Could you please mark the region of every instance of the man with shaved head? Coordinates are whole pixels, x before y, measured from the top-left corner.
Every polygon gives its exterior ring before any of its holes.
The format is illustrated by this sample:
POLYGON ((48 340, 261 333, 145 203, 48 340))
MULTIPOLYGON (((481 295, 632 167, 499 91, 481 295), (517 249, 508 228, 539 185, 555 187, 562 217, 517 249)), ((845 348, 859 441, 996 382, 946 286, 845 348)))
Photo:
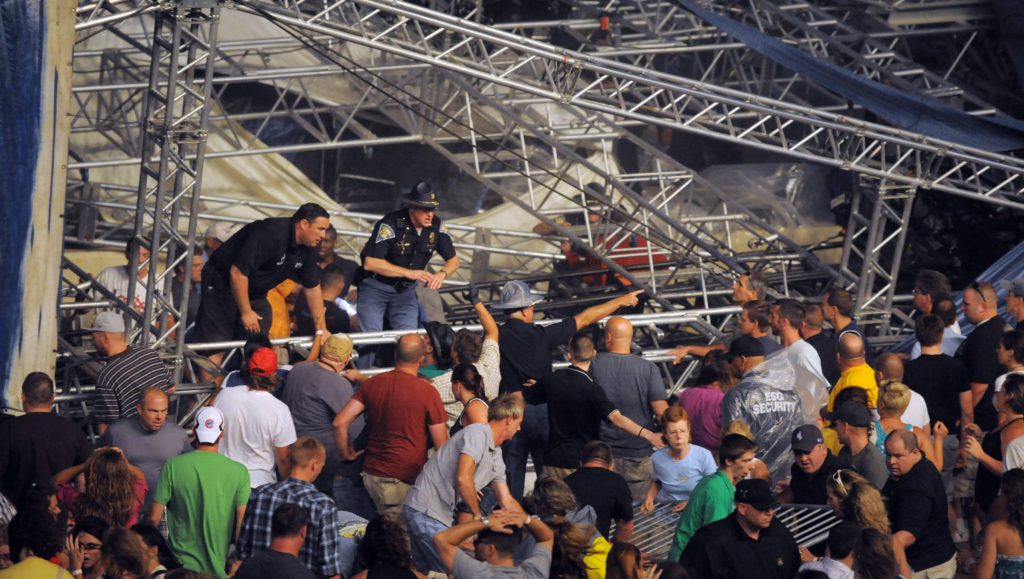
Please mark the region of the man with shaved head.
POLYGON ((967 369, 973 403, 973 421, 984 431, 992 430, 997 424, 997 415, 992 400, 993 394, 992 385, 996 377, 1005 372, 998 360, 996 349, 1000 342, 1003 334, 1008 328, 1004 319, 998 315, 998 298, 992 285, 987 282, 973 282, 963 291, 962 309, 965 316, 975 327, 970 333, 961 348, 960 353, 967 369))
POLYGON ((838 337, 837 358, 841 372, 840 378, 831 391, 828 406, 829 411, 834 410, 834 402, 839 392, 848 387, 854 386, 864 388, 868 394, 870 408, 875 408, 877 404, 878 389, 874 371, 866 362, 865 342, 862 336, 854 331, 848 331, 838 337))
POLYGON ((116 446, 123 450, 127 459, 144 473, 148 487, 142 512, 146 514, 151 504, 152 496, 156 488, 160 473, 168 459, 192 451, 188 437, 188 433, 173 420, 168 420, 169 399, 166 393, 159 387, 150 387, 142 390, 137 407, 137 415, 124 418, 114 422, 99 439, 99 447, 116 446))
POLYGON ((605 327, 605 346, 607 351, 597 355, 591 363, 590 374, 606 394, 611 403, 626 417, 640 426, 637 432, 628 433, 609 423, 602 424, 601 439, 612 447, 616 471, 626 479, 635 502, 643 500, 653 472, 651 457, 653 450, 651 444, 642 434, 655 428, 656 422, 667 408, 667 394, 664 380, 655 364, 632 353, 633 328, 631 322, 622 317, 616 316, 609 319, 605 327))
POLYGON ((448 440, 447 417, 438 391, 426 380, 417 376, 425 355, 425 348, 418 334, 405 334, 398 342, 394 369, 366 380, 332 421, 337 447, 343 459, 351 461, 364 452, 352 449, 348 427, 364 413, 369 434, 365 450, 366 456, 362 474, 364 485, 380 514, 400 515, 404 499, 426 462, 429 445, 439 449, 448 440))
MULTIPOLYGON (((939 473, 918 446, 916 435, 911 431, 895 430, 889 433, 885 443, 886 459, 891 475, 881 492, 886 500, 892 528, 893 542, 904 550, 913 577, 932 578, 950 578, 956 575, 956 549, 949 532, 945 490, 939 473)), ((904 569, 904 576, 910 576, 904 569)))

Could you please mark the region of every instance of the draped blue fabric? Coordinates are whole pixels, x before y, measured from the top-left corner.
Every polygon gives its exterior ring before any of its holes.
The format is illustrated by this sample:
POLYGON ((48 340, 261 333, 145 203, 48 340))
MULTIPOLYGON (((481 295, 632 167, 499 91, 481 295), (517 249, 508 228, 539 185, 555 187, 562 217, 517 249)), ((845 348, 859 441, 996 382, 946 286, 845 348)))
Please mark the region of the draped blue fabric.
POLYGON ((931 97, 909 93, 877 82, 829 62, 763 33, 756 29, 704 8, 696 0, 675 0, 678 4, 756 52, 801 75, 818 85, 857 104, 894 126, 938 139, 991 152, 1004 152, 1024 148, 1024 122, 1014 119, 974 116, 950 107, 931 97))

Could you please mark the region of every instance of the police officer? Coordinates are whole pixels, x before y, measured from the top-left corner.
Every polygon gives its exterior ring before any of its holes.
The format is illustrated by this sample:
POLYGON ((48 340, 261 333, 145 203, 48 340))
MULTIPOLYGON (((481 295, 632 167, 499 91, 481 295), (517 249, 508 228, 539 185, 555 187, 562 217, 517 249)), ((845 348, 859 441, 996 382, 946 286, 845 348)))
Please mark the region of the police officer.
MULTIPOLYGON (((381 332, 386 312, 392 330, 415 329, 418 325, 419 310, 415 290, 417 281, 435 290, 441 287, 443 281, 457 271, 459 263, 451 238, 435 214, 440 200, 428 183, 420 181, 402 199, 406 208, 387 214, 378 221, 361 253, 362 261, 362 278, 359 284, 357 308, 363 332, 381 332), (435 251, 445 260, 443 267, 432 275, 424 269, 435 251)), ((368 368, 373 362, 374 352, 366 352, 359 359, 359 367, 368 368)))
MULTIPOLYGON (((195 341, 214 342, 248 338, 255 334, 267 334, 272 321, 272 314, 267 298, 267 292, 288 278, 301 282, 311 312, 320 329, 324 326, 324 304, 320 287, 321 270, 318 264, 317 248, 330 224, 328 212, 316 203, 303 204, 290 218, 268 218, 248 224, 228 239, 211 257, 204 268, 202 277, 203 289, 195 330, 195 341)), ((223 352, 209 356, 218 365, 223 358, 223 352)))

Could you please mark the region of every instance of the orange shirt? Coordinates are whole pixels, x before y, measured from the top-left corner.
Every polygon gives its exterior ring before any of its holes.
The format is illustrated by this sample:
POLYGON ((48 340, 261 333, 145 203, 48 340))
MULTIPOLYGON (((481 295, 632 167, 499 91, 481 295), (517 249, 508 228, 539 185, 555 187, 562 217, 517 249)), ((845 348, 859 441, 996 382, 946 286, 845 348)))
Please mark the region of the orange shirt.
POLYGON ((273 339, 286 338, 291 336, 291 323, 287 299, 292 293, 298 285, 294 280, 287 279, 280 284, 269 291, 267 295, 267 299, 271 307, 272 315, 272 322, 269 332, 269 338, 273 339))

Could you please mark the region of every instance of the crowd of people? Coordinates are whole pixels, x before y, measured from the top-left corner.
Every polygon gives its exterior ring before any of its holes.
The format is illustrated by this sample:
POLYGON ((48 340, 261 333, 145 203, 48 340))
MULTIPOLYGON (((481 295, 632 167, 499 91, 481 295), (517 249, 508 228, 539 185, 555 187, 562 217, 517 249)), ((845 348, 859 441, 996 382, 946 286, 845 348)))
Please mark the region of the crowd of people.
MULTIPOLYGON (((674 360, 700 359, 693 383, 672 397, 663 370, 636 352, 632 324, 617 311, 638 306, 643 291, 628 292, 570 317, 540 324, 535 307, 542 299, 520 280, 504 283, 499 301, 485 305, 474 286, 467 293, 484 331, 459 330, 448 342, 433 332, 404 334, 393 348, 393 369, 368 373, 366 358, 381 360, 383 349, 356 353, 351 336, 325 327, 331 305, 343 295, 364 329, 405 328, 416 285, 436 288, 458 263, 445 228, 434 217, 438 196, 424 183, 407 195, 408 211, 389 214, 373 230, 351 295, 338 266, 325 210, 305 205, 290 219, 256 221, 231 236, 215 230, 210 259, 202 269, 195 332, 207 341, 247 338, 239 370, 220 378, 211 399, 194 402, 184 429, 168 414, 175 384, 155 350, 129 345, 121 314, 103 311, 89 329, 97 351, 107 359, 87 414, 99 437, 54 412, 55 388, 50 376, 33 372, 21 384, 23 415, 0 422, 0 578, 305 577, 391 577, 730 578, 864 578, 1024 577, 1024 279, 1007 283, 1006 310, 1018 324, 1008 329, 995 286, 979 281, 962 290, 962 329, 949 280, 937 271, 921 271, 914 281, 915 343, 905 352, 875 352, 857 324, 851 292, 833 287, 818 301, 773 298, 764 274, 747 271, 733 285, 733 300, 742 308, 733 333, 720 343, 675 347, 674 360), (274 321, 295 324, 305 317, 316 338, 307 360, 284 360, 266 336, 274 321), (775 516, 784 503, 833 513, 824 541, 805 547, 793 538, 800 519, 775 516), (655 515, 676 525, 668 553, 647 553, 633 543, 636 518, 655 515), (267 303, 267 294, 287 279, 305 288, 306 308, 281 319, 267 303), (422 270, 435 250, 446 260, 436 274, 422 270), (560 355, 570 366, 551 370, 560 355)), ((145 248, 129 246, 129 260, 145 248)))

